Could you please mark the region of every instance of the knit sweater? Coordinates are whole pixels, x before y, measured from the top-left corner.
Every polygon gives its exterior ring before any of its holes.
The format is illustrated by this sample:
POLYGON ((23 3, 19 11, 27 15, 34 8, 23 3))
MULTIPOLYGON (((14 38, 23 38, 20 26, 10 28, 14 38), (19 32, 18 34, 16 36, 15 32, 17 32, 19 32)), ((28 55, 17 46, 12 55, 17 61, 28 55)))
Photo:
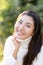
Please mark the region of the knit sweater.
MULTIPOLYGON (((31 42, 31 37, 28 38, 24 40, 22 40, 16 39, 21 42, 21 47, 20 47, 18 52, 17 55, 17 59, 15 59, 12 55, 15 49, 14 42, 13 44, 12 38, 14 37, 11 36, 9 37, 8 37, 5 43, 4 52, 4 56, 3 63, 1 64, 6 65, 22 65, 24 56, 25 56, 28 51, 28 47, 30 40, 31 42)), ((38 52, 37 59, 36 57, 32 63, 32 65, 43 65, 43 44, 42 46, 39 53, 38 52)))

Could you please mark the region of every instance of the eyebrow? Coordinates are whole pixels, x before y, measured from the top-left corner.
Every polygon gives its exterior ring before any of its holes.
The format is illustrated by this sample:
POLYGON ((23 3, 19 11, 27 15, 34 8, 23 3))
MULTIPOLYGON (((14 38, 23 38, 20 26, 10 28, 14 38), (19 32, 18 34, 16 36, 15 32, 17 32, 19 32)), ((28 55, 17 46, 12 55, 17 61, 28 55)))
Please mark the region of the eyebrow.
POLYGON ((31 25, 33 24, 30 23, 26 23, 31 25))
POLYGON ((23 20, 21 19, 19 20, 23 22, 23 20))
MULTIPOLYGON (((32 25, 32 24, 27 22, 26 24, 28 24, 32 25)), ((21 19, 19 20, 23 22, 23 20, 21 19)))

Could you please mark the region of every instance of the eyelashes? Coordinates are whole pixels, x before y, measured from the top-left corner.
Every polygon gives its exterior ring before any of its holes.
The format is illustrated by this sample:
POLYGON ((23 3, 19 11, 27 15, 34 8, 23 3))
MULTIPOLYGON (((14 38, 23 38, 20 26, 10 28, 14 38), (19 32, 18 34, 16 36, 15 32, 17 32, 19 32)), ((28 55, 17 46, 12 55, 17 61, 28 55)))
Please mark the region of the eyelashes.
POLYGON ((28 25, 26 26, 30 28, 30 26, 28 25))
MULTIPOLYGON (((23 24, 23 22, 22 21, 18 21, 18 24, 23 24)), ((29 28, 32 26, 25 24, 24 25, 29 28)))
POLYGON ((23 24, 21 23, 23 22, 19 21, 20 24, 23 24))

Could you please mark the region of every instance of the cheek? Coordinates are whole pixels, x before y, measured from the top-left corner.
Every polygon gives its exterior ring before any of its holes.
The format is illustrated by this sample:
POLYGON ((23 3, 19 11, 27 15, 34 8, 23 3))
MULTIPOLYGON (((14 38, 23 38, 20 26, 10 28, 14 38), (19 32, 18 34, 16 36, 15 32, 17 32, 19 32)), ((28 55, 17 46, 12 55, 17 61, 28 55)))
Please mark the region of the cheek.
POLYGON ((26 35, 30 36, 33 35, 33 29, 27 29, 26 31, 26 35))
POLYGON ((14 27, 15 30, 18 29, 19 25, 17 22, 14 27))

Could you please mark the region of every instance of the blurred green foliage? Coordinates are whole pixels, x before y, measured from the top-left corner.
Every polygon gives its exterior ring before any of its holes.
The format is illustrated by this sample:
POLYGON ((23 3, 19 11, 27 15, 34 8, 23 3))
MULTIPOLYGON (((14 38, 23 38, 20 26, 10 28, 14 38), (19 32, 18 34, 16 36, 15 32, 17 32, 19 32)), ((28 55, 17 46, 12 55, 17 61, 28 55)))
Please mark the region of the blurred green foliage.
POLYGON ((4 45, 0 44, 0 62, 3 58, 3 46, 4 45))
POLYGON ((14 29, 14 25, 17 17, 22 11, 27 10, 27 9, 36 11, 39 15, 41 20, 42 26, 42 34, 43 32, 43 0, 6 0, 8 4, 7 8, 3 10, 0 10, 0 17, 4 18, 2 19, 4 20, 0 21, 0 39, 4 45, 4 43, 6 38, 10 35, 12 35, 14 29))

